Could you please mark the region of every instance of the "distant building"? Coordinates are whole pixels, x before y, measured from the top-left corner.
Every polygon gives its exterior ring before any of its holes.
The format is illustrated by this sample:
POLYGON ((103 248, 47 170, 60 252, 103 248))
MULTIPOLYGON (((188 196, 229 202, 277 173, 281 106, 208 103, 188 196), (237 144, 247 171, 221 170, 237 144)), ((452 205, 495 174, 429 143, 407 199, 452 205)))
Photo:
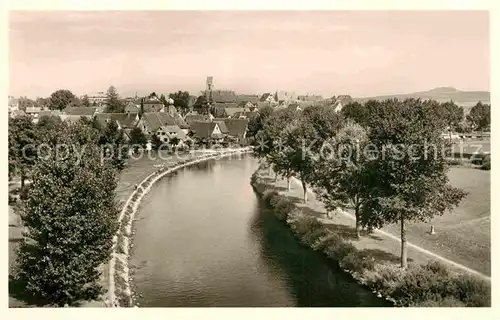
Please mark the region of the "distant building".
POLYGON ((37 107, 27 107, 25 113, 28 115, 32 116, 35 122, 37 122, 38 117, 40 112, 41 112, 41 108, 37 107))
POLYGON ((153 96, 144 100, 143 104, 144 112, 164 112, 165 105, 163 103, 158 97, 154 96, 153 96))
POLYGON ((262 102, 275 103, 277 102, 274 96, 270 93, 265 93, 260 97, 259 102, 262 102))
MULTIPOLYGON (((90 92, 92 93, 87 93, 87 97, 88 97, 90 103, 93 104, 100 105, 98 104, 104 103, 107 97, 105 92, 90 92)), ((80 97, 83 98, 83 95, 80 97)))
POLYGON ((97 108, 95 107, 68 107, 64 109, 63 109, 62 113, 65 115, 72 116, 81 116, 85 117, 89 119, 93 119, 94 115, 96 114, 97 108))

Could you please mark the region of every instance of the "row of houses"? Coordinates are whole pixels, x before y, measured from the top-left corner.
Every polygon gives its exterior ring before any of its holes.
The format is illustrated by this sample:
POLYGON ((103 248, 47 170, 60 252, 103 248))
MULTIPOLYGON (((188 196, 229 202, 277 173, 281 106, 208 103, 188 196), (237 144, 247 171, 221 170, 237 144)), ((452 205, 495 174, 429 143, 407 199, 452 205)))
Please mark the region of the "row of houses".
MULTIPOLYGON (((124 113, 104 113, 96 107, 70 107, 61 111, 57 110, 39 110, 35 113, 23 113, 32 115, 34 122, 38 122, 41 117, 48 116, 55 116, 66 122, 75 122, 83 118, 90 120, 95 120, 103 126, 111 122, 115 122, 119 129, 123 130, 126 140, 130 139, 132 130, 137 127, 150 139, 154 136, 158 137, 160 141, 164 142, 169 141, 175 137, 181 144, 188 140, 202 140, 213 139, 220 141, 228 138, 234 141, 240 141, 246 138, 246 132, 250 116, 254 116, 258 113, 246 110, 233 114, 233 118, 216 118, 211 115, 202 115, 192 112, 183 117, 177 112, 173 106, 156 107, 157 103, 151 103, 151 108, 144 108, 145 112, 140 116, 139 110, 137 106, 127 105, 124 113)), ((144 106, 149 105, 144 102, 144 106)))

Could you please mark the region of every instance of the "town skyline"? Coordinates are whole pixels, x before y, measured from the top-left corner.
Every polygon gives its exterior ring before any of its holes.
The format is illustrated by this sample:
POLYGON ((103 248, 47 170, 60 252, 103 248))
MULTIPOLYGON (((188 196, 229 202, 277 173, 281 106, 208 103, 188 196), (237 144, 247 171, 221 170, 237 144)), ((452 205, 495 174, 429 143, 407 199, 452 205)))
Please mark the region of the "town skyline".
POLYGON ((341 94, 362 97, 423 91, 438 87, 453 87, 460 90, 489 91, 489 32, 487 11, 397 12, 329 11, 293 12, 289 11, 211 12, 207 11, 175 12, 51 12, 10 12, 9 94, 15 96, 46 96, 60 88, 67 88, 79 95, 89 92, 104 91, 113 84, 123 96, 148 93, 186 90, 195 95, 204 88, 206 76, 214 76, 216 89, 230 89, 240 93, 260 93, 281 90, 292 91, 298 94, 319 94, 327 97, 341 94))

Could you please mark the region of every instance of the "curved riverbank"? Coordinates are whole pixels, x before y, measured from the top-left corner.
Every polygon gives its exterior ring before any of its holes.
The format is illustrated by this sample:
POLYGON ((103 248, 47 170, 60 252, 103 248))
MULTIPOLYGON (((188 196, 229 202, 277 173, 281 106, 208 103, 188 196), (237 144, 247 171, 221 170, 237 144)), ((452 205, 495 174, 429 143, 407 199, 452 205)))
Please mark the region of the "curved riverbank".
POLYGON ((489 283, 472 276, 456 272, 434 261, 430 261, 426 264, 410 263, 410 268, 403 270, 397 266, 398 257, 390 252, 385 252, 376 247, 382 239, 372 235, 366 235, 359 241, 347 241, 352 239, 352 229, 347 225, 324 223, 323 214, 311 206, 310 202, 306 205, 301 203, 299 199, 284 192, 282 186, 277 186, 273 179, 261 169, 255 172, 250 181, 255 190, 275 213, 278 218, 286 223, 300 241, 314 250, 322 253, 338 265, 360 283, 399 306, 463 306, 482 307, 491 305, 491 287, 489 283))
POLYGON ((251 152, 252 148, 240 148, 236 149, 218 151, 200 156, 194 159, 180 161, 169 166, 160 168, 155 172, 146 177, 130 195, 126 201, 120 213, 118 220, 119 224, 119 228, 113 239, 112 255, 109 264, 109 280, 108 295, 106 305, 110 307, 125 307, 131 305, 131 294, 128 263, 130 248, 132 244, 130 240, 132 235, 132 226, 137 209, 144 195, 150 191, 154 183, 163 177, 181 168, 208 160, 221 158, 239 154, 251 152))

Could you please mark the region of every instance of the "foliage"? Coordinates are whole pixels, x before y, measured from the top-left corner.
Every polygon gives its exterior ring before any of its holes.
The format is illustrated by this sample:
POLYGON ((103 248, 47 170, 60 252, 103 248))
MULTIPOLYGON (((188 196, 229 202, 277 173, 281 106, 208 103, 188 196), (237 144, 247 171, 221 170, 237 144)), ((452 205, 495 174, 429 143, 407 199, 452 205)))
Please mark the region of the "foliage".
POLYGON ((125 109, 125 105, 123 101, 121 99, 114 86, 110 86, 107 91, 105 103, 107 107, 106 108, 106 112, 111 113, 123 113, 125 109))
POLYGON ((463 190, 448 185, 447 171, 448 167, 445 159, 446 147, 441 137, 444 124, 435 114, 436 102, 408 99, 404 101, 388 100, 383 103, 377 114, 373 114, 368 138, 378 154, 371 154, 368 166, 369 175, 366 180, 369 196, 361 211, 362 224, 379 228, 386 224, 400 222, 402 226, 401 231, 401 239, 403 243, 401 255, 401 266, 407 267, 405 221, 424 221, 455 207, 466 194, 463 190))
POLYGON ((173 99, 174 101, 174 105, 178 110, 182 110, 184 114, 185 113, 189 107, 189 105, 190 95, 188 91, 177 91, 177 92, 169 94, 169 98, 173 99))
POLYGON ((61 89, 56 91, 51 94, 50 99, 49 109, 54 110, 62 110, 66 108, 67 107, 75 106, 79 106, 79 102, 77 97, 69 90, 65 89, 61 89))
POLYGON ((101 134, 99 140, 105 160, 110 161, 112 165, 116 168, 120 170, 124 168, 128 157, 128 145, 125 139, 123 130, 119 129, 117 123, 111 121, 106 124, 106 126, 101 130, 101 134))
POLYGON ((448 102, 441 103, 438 109, 438 116, 445 121, 447 127, 451 130, 456 131, 460 129, 462 121, 464 117, 464 111, 463 107, 460 107, 452 101, 448 102))
POLYGON ((91 107, 90 101, 89 100, 88 95, 85 94, 82 99, 81 103, 83 107, 91 107))
POLYGON ((490 126, 491 122, 491 106, 488 104, 484 104, 479 102, 473 107, 472 107, 467 118, 467 120, 475 130, 485 130, 490 126))
POLYGON ((193 106, 193 109, 197 111, 201 114, 206 114, 208 111, 208 107, 209 105, 205 95, 201 95, 199 96, 198 96, 193 106))
POLYGON ((21 186, 23 187, 25 181, 37 159, 37 148, 39 141, 36 128, 32 121, 31 117, 27 116, 21 116, 23 117, 10 118, 9 121, 8 133, 9 149, 8 153, 9 167, 9 176, 19 175, 21 179, 21 186))
POLYGON ((21 242, 17 257, 19 268, 19 277, 26 285, 26 290, 35 296, 55 305, 71 304, 79 300, 95 299, 102 291, 98 283, 100 274, 98 266, 108 260, 112 243, 112 238, 117 228, 116 220, 118 212, 114 199, 114 193, 117 183, 115 172, 111 167, 101 164, 96 132, 91 128, 78 124, 64 127, 54 135, 57 139, 49 142, 53 148, 57 145, 71 145, 68 156, 64 158, 49 157, 38 160, 33 170, 33 183, 24 200, 20 202, 19 212, 26 230, 27 241, 21 242))
MULTIPOLYGON (((130 142, 129 140, 130 145, 138 145, 142 147, 143 147, 148 143, 147 138, 139 127, 135 127, 131 130, 130 135, 130 142)), ((133 150, 136 151, 138 150, 133 150)))
POLYGON ((272 108, 268 106, 264 107, 265 108, 260 109, 257 115, 249 120, 248 126, 247 137, 255 137, 256 134, 261 130, 263 130, 264 126, 264 125, 269 118, 273 112, 272 108))
POLYGON ((365 186, 369 185, 366 180, 369 176, 369 171, 367 165, 369 162, 364 151, 368 143, 366 131, 359 124, 348 122, 337 134, 334 138, 327 141, 327 144, 331 149, 329 154, 322 153, 314 165, 312 179, 314 187, 319 199, 324 203, 327 210, 334 211, 339 208, 345 209, 353 206, 356 220, 356 234, 359 239, 360 225, 361 220, 360 216, 362 208, 366 202, 370 195, 370 190, 365 186))

